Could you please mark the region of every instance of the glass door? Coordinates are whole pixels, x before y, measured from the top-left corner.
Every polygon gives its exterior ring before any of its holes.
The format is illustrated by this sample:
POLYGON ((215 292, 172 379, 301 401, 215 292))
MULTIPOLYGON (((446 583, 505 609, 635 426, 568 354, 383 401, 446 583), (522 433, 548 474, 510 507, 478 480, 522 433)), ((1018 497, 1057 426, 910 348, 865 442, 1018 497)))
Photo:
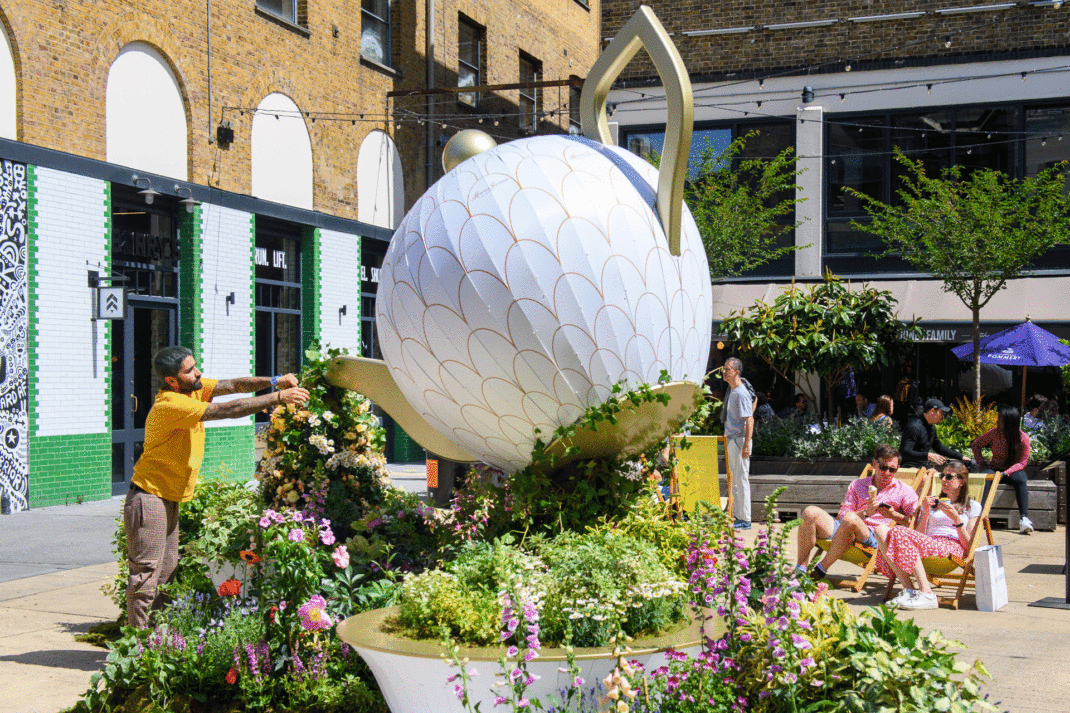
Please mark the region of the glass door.
POLYGON ((113 458, 112 495, 125 494, 133 473, 133 467, 143 449, 145 420, 161 384, 153 369, 152 358, 159 349, 176 344, 177 332, 177 308, 173 305, 158 305, 135 302, 132 298, 128 304, 126 319, 115 323, 113 330, 112 366, 113 398, 112 406, 113 458))

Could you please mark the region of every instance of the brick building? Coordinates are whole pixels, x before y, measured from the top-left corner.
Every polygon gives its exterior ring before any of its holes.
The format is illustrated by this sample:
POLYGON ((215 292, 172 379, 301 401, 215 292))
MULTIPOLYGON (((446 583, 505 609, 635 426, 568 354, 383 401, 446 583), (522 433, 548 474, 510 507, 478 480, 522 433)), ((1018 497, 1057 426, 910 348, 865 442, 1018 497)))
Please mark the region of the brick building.
MULTIPOLYGON (((570 86, 553 81, 585 76, 599 49, 600 3, 583 0, 326 0, 258 0, 240 5, 182 0, 165 6, 146 0, 53 3, 45 0, 0 0, 0 309, 0 433, 0 494, 10 511, 125 492, 156 385, 150 354, 170 342, 190 346, 208 375, 281 373, 299 368, 304 347, 314 339, 375 356, 374 312, 375 276, 394 226, 441 170, 438 157, 443 141, 460 128, 479 125, 501 141, 528 133, 571 130, 570 86), (126 305, 101 304, 124 319, 94 319, 96 285, 125 287, 126 305), (528 83, 516 89, 428 94, 422 89, 528 83)), ((209 423, 204 469, 247 476, 253 468, 255 419, 209 423)), ((391 435, 397 459, 423 457, 399 430, 391 435)))
MULTIPOLYGON (((797 214, 801 224, 788 239, 801 247, 796 253, 744 276, 714 283, 715 318, 772 296, 793 280, 817 280, 826 271, 893 291, 904 317, 919 316, 926 335, 916 346, 915 363, 923 394, 952 398, 958 394, 959 365, 947 348, 972 338, 971 315, 958 298, 899 258, 874 258, 883 248, 874 237, 852 228, 849 222, 866 218, 859 202, 842 192, 848 186, 886 201, 893 200, 899 168, 892 159, 893 146, 924 160, 931 172, 952 164, 997 168, 1015 176, 1029 176, 1070 156, 1070 59, 1070 10, 1057 0, 994 4, 976 0, 904 0, 718 3, 684 0, 680 2, 648 2, 672 35, 692 78, 695 100, 694 157, 706 143, 723 149, 731 139, 756 129, 761 133, 748 144, 748 156, 772 156, 790 145, 801 156, 797 214)), ((1034 276, 1012 282, 982 310, 983 331, 989 333, 1030 318, 1065 338, 1070 338, 1065 306, 1070 295, 1070 246, 1059 246, 1037 262, 1034 276)), ((623 73, 609 98, 621 145, 640 153, 661 149, 664 133, 664 104, 660 80, 642 52, 623 73)), ((637 7, 636 0, 604 0, 602 38, 611 38, 637 7)), ((867 375, 871 399, 895 386, 896 372, 867 375)), ((1030 389, 1057 389, 1057 376, 1029 373, 1030 389)))

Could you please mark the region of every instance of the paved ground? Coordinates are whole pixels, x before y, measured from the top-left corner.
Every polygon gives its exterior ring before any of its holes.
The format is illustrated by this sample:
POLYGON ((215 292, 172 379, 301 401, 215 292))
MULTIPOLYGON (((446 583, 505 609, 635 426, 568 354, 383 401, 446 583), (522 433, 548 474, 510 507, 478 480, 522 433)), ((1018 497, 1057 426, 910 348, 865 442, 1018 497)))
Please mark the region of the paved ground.
MULTIPOLYGON (((104 650, 73 641, 73 635, 87 631, 93 624, 116 619, 118 611, 99 589, 116 570, 110 542, 122 501, 116 498, 98 502, 47 508, 0 517, 0 713, 55 713, 72 705, 87 687, 90 676, 103 665, 104 650)), ((1060 570, 1065 561, 1065 527, 1052 532, 1024 536, 1001 530, 994 535, 1003 548, 1011 603, 997 613, 977 612, 972 594, 966 597, 961 611, 943 609, 912 614, 923 628, 934 628, 969 646, 965 656, 982 659, 995 676, 986 690, 1010 713, 1070 712, 1070 700, 1065 693, 1070 652, 1070 611, 1027 606, 1045 597, 1065 598, 1065 580, 1060 570)), ((837 592, 858 611, 879 603, 884 581, 876 576, 864 593, 837 592)), ((426 493, 422 466, 391 466, 395 482, 409 490, 426 493)), ((832 572, 851 573, 851 566, 837 563, 832 572)))

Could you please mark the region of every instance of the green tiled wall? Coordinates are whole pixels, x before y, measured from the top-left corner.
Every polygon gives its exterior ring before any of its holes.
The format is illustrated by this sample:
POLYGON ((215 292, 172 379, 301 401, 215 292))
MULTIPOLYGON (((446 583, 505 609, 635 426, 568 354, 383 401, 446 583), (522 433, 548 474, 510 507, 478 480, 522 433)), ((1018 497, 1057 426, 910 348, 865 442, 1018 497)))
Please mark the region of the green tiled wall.
POLYGON ((31 465, 29 489, 29 508, 35 508, 56 505, 72 504, 81 501, 101 500, 111 497, 111 482, 112 452, 111 435, 107 433, 37 437, 30 437, 29 444, 31 465))
POLYGON ((192 213, 181 211, 180 228, 182 252, 180 267, 180 300, 181 318, 179 344, 184 345, 192 351, 198 360, 203 360, 203 317, 202 308, 203 286, 203 271, 197 268, 202 264, 203 242, 201 214, 201 207, 197 206, 192 213))
POLYGON ((200 478, 214 478, 222 476, 229 480, 244 481, 252 477, 255 466, 254 426, 251 424, 238 426, 207 428, 206 433, 205 453, 200 478))
POLYGON ((319 228, 305 228, 302 249, 302 344, 302 363, 304 350, 321 337, 320 315, 321 311, 321 234, 319 228))

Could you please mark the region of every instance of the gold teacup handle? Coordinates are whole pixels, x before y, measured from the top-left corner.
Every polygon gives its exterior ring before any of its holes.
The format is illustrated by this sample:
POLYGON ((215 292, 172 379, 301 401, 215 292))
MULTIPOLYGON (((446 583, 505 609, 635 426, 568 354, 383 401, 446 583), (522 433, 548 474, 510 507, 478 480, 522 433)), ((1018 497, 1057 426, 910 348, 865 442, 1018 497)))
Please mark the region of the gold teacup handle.
POLYGON ((612 84, 641 47, 645 47, 663 82, 667 105, 666 133, 660 167, 656 206, 672 255, 679 256, 683 195, 693 129, 694 108, 691 84, 681 56, 662 25, 649 7, 641 5, 594 64, 583 86, 580 102, 580 115, 584 136, 607 145, 615 145, 609 130, 607 115, 607 97, 612 84))

